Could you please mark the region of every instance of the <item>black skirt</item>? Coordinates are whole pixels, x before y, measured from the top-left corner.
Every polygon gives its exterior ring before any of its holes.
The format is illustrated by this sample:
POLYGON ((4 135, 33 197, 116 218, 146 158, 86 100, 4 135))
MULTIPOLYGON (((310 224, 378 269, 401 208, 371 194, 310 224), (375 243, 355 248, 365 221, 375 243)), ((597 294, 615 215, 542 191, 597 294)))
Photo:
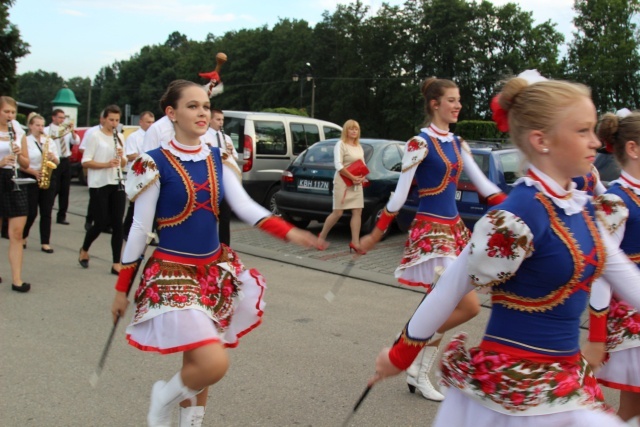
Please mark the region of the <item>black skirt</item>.
MULTIPOLYGON (((14 191, 15 186, 12 180, 14 173, 13 169, 6 169, 2 168, 0 171, 0 217, 5 218, 10 218, 14 217, 27 216, 28 212, 28 208, 27 189, 25 185, 20 186, 21 191, 14 191)), ((38 185, 36 184, 25 184, 28 185, 38 185)))

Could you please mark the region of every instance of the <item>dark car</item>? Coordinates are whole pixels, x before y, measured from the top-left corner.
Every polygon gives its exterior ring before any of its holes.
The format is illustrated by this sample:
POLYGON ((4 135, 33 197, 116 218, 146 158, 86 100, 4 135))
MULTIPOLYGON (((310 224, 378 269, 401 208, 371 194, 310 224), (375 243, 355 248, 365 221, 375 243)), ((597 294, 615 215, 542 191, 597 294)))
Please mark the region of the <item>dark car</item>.
POLYGON ((598 171, 600 176, 600 179, 607 188, 610 182, 619 178, 621 173, 620 167, 615 158, 613 154, 605 151, 601 151, 597 153, 594 165, 598 171))
MULTIPOLYGON (((469 142, 472 154, 476 162, 485 175, 504 192, 508 194, 512 188, 512 184, 517 180, 521 162, 520 151, 515 148, 506 148, 499 145, 469 142)), ((456 194, 456 203, 460 216, 467 226, 472 230, 474 223, 488 211, 488 206, 485 198, 481 196, 463 169, 458 184, 456 194)), ((404 232, 408 231, 416 213, 419 202, 417 187, 413 185, 404 205, 396 218, 397 226, 404 232)))
MULTIPOLYGON (((278 211, 283 218, 302 228, 306 227, 313 220, 323 222, 332 211, 333 199, 333 180, 335 172, 333 151, 338 139, 331 139, 315 143, 296 158, 282 174, 280 191, 276 195, 275 200, 278 211)), ((365 157, 365 162, 370 171, 363 185, 364 199, 364 207, 362 215, 362 232, 367 233, 372 230, 391 193, 395 188, 400 175, 404 142, 384 139, 360 139, 365 157)), ((342 220, 347 222, 350 217, 350 211, 346 210, 342 220)))

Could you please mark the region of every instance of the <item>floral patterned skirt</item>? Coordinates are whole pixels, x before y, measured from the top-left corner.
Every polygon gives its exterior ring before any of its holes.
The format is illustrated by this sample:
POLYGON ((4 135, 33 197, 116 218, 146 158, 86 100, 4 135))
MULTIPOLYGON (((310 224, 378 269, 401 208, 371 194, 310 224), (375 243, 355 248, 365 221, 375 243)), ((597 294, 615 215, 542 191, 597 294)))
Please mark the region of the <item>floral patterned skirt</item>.
POLYGON ((627 303, 614 297, 611 300, 607 321, 607 350, 613 352, 640 346, 640 314, 632 307, 627 303))
POLYGON ((400 265, 395 272, 395 276, 401 284, 412 286, 421 286, 430 291, 434 279, 436 268, 441 267, 445 268, 453 262, 469 241, 471 233, 459 216, 449 220, 422 214, 417 214, 411 226, 408 239, 405 244, 403 255, 400 265))
POLYGON ((449 344, 442 357, 441 364, 442 377, 441 382, 444 386, 458 389, 464 394, 492 411, 514 416, 526 416, 551 414, 584 409, 607 412, 612 411, 604 402, 604 398, 595 378, 585 359, 578 354, 573 362, 567 359, 555 361, 541 362, 525 359, 508 354, 485 350, 480 347, 465 349, 466 334, 458 334, 449 344))
POLYGON ((127 329, 127 338, 130 344, 142 350, 164 353, 181 352, 214 342, 221 342, 227 347, 236 347, 240 338, 260 324, 265 304, 263 298, 266 287, 263 277, 255 270, 246 270, 234 251, 223 245, 220 254, 212 260, 185 259, 178 262, 174 259, 168 260, 158 250, 146 263, 140 284, 135 294, 135 311, 132 322, 127 329))

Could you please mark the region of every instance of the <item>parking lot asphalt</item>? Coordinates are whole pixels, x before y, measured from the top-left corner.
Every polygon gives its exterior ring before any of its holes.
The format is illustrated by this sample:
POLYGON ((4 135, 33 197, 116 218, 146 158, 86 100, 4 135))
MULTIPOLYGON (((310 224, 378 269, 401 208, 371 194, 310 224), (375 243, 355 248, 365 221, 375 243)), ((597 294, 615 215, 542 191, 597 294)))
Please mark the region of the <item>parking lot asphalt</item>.
MULTIPOLYGON (((391 343, 421 299, 420 293, 397 285, 392 274, 402 251, 405 235, 397 231, 350 267, 348 227, 336 226, 328 238, 332 245, 325 251, 305 250, 279 241, 235 220, 232 225, 231 243, 248 267, 256 268, 268 279, 267 304, 263 325, 242 340, 239 347, 229 352, 233 364, 223 380, 210 389, 205 426, 339 426, 346 419, 372 371, 374 359, 380 348, 391 343), (337 296, 331 303, 324 298, 330 290, 337 296)), ((144 426, 151 384, 158 379, 169 379, 180 365, 180 355, 162 356, 140 352, 125 344, 123 324, 118 330, 97 388, 88 385, 112 327, 109 311, 116 277, 110 274, 109 236, 100 236, 91 249, 90 269, 82 269, 76 259, 84 234, 83 226, 88 198, 87 188, 73 183, 68 226, 53 224, 52 237, 53 255, 39 252, 37 224, 33 227, 25 256, 24 279, 34 285, 29 294, 12 293, 6 257, 8 240, 0 239, 0 272, 4 280, 0 292, 0 425, 9 427, 72 426, 144 426)), ((349 425, 378 427, 431 425, 439 405, 408 393, 402 374, 375 387, 349 425)), ((475 345, 481 337, 490 311, 484 307, 479 316, 457 329, 468 332, 469 344, 475 345)), ((605 388, 605 397, 610 404, 617 406, 618 394, 605 388)), ((317 234, 321 225, 313 222, 308 230, 317 234)))

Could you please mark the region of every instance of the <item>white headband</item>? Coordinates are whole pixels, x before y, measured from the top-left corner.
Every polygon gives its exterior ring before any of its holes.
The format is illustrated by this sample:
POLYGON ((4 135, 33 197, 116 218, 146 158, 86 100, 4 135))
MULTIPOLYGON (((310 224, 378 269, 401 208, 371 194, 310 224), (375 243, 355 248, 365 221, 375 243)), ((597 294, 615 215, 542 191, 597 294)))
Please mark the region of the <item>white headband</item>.
POLYGON ((548 80, 548 79, 544 77, 535 69, 531 70, 525 70, 516 77, 526 79, 529 84, 530 85, 539 82, 548 80))
POLYGON ((626 117, 630 115, 632 112, 627 108, 622 108, 615 113, 617 117, 621 119, 626 117))

